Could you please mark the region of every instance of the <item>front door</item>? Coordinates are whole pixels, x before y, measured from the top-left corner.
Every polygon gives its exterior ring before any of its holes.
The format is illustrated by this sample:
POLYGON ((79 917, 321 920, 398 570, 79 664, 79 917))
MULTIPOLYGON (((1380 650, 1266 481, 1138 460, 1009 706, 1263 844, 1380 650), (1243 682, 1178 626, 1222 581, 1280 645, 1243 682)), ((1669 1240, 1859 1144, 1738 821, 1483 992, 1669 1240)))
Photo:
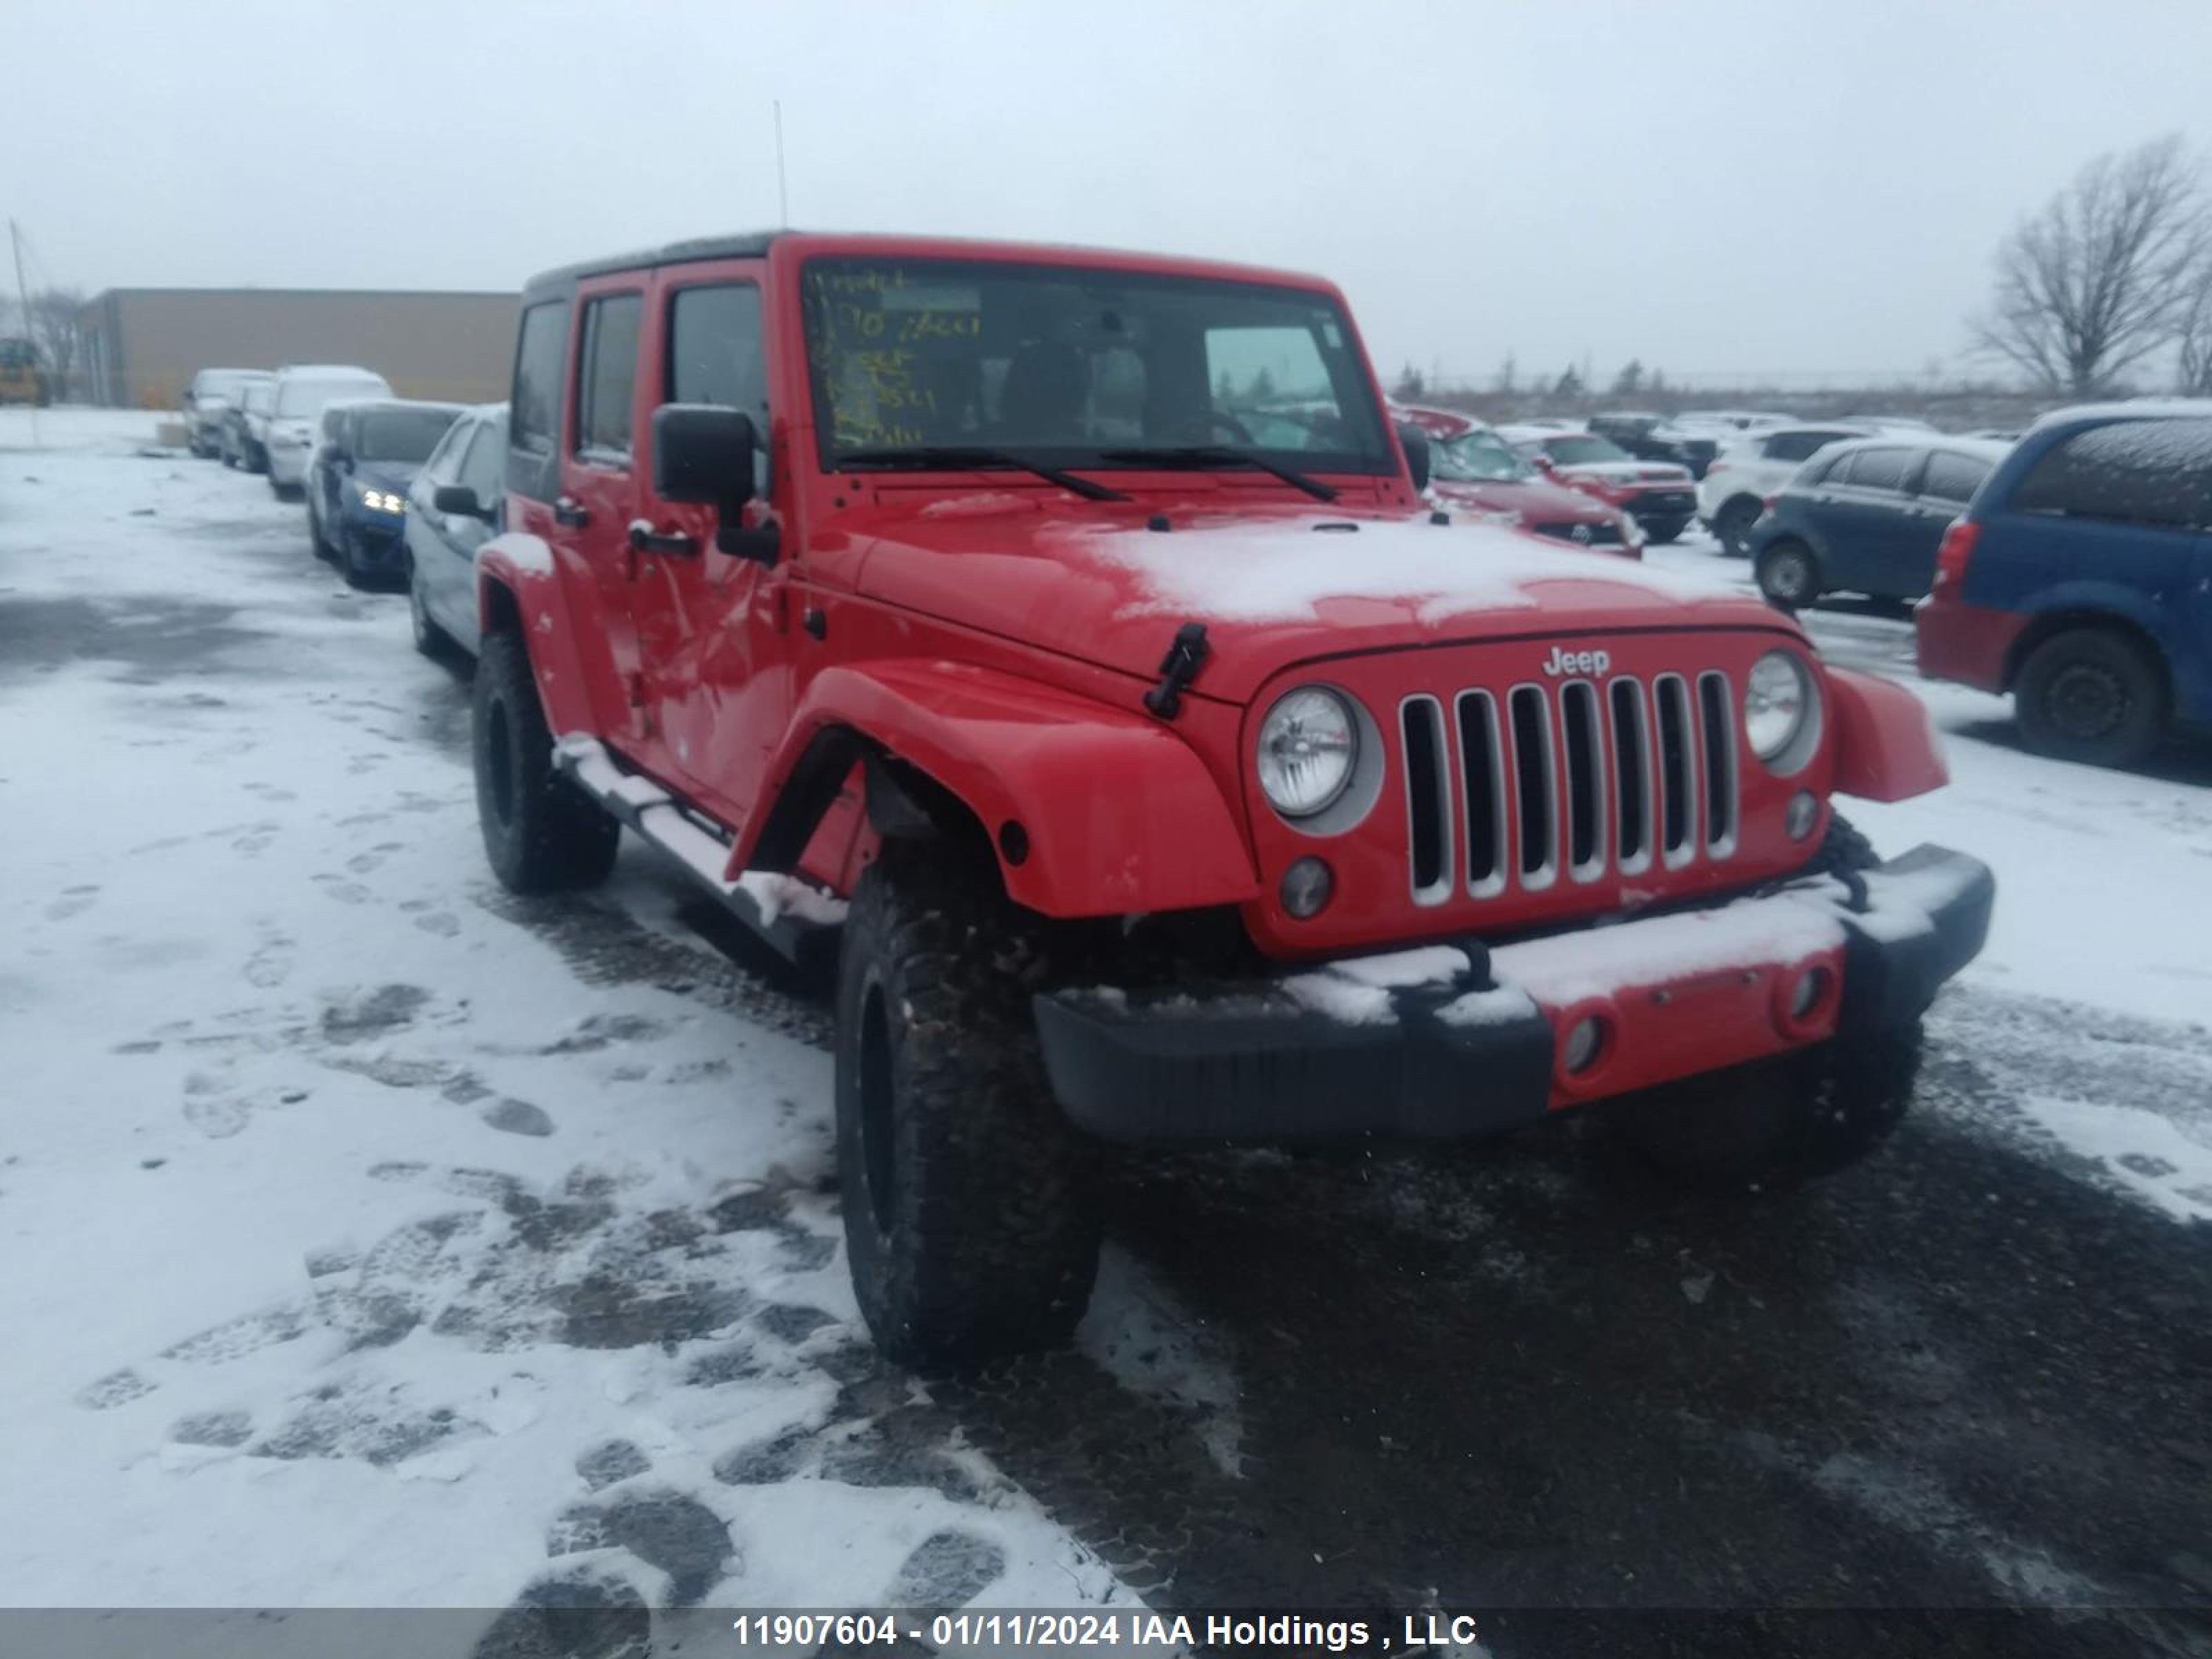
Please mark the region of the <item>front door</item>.
POLYGON ((597 619, 619 690, 609 728, 652 770, 665 770, 667 760, 645 714, 645 697, 637 637, 632 619, 629 525, 638 513, 641 491, 636 451, 640 407, 646 393, 639 377, 646 301, 644 273, 584 283, 578 294, 567 428, 562 434, 559 493, 552 509, 551 538, 582 557, 596 592, 597 619))
MULTIPOLYGON (((791 687, 779 636, 787 623, 787 562, 769 565, 716 548, 720 512, 711 506, 661 501, 652 495, 649 418, 638 434, 641 537, 629 596, 644 666, 645 709, 685 791, 733 830, 742 828, 790 708, 791 687)), ((673 403, 732 407, 750 416, 764 447, 771 429, 761 262, 732 260, 665 271, 657 276, 646 325, 648 406, 673 403)), ((777 522, 766 447, 753 456, 755 500, 744 510, 744 527, 759 529, 777 522)))

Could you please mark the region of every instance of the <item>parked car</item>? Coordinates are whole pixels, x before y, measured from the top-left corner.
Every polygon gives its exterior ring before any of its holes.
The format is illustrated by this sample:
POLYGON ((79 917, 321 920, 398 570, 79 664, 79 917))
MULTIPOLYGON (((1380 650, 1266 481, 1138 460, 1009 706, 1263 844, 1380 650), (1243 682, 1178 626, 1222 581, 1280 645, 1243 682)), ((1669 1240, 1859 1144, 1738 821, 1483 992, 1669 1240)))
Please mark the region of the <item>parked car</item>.
POLYGON ((1930 594, 1917 610, 1917 658, 1923 674, 2013 696, 2015 720, 2027 743, 2043 753, 2098 764, 2124 765, 2141 758, 2173 726, 2212 724, 2212 400, 2094 405, 2060 410, 2037 422, 1997 467, 1944 538, 1930 594))
POLYGON ((1721 446, 1715 434, 1679 426, 1662 414, 1616 411, 1593 415, 1588 422, 1589 429, 1613 441, 1638 459, 1674 462, 1686 467, 1695 479, 1700 477, 1721 446))
POLYGON ((403 532, 409 491, 416 475, 464 411, 462 404, 387 399, 336 402, 327 405, 319 416, 319 434, 303 479, 311 544, 317 556, 336 560, 351 586, 404 578, 407 554, 403 532))
POLYGON ((15 404, 46 407, 52 401, 52 384, 41 365, 40 356, 33 340, 21 337, 0 337, 0 405, 15 404))
POLYGON ((273 403, 275 375, 272 372, 246 380, 235 401, 224 411, 218 428, 218 451, 224 465, 256 472, 266 471, 265 434, 269 413, 273 403))
POLYGON ((1394 434, 1341 295, 1316 278, 1061 247, 784 233, 682 245, 540 275, 522 291, 506 470, 507 527, 477 554, 483 635, 471 725, 480 830, 492 872, 521 893, 601 883, 629 827, 769 941, 801 957, 835 945, 835 1158, 857 1310, 889 1354, 955 1362, 1065 1340, 1090 1297, 1101 1239, 1086 1171, 1098 1140, 1155 1145, 1470 1138, 1667 1082, 1609 1119, 1655 1158, 1708 1179, 1791 1181, 1863 1156, 1907 1108, 1923 1008, 1982 943, 1993 888, 1977 860, 1923 846, 1887 866, 1832 811, 1838 788, 1892 800, 1942 781, 1923 711, 1903 687, 1822 665, 1794 622, 1749 597, 1679 584, 1484 525, 1436 526, 1416 457, 1394 434), (1272 449, 1230 428, 1212 390, 1265 368, 1341 433, 1337 448, 1272 449))
POLYGON ((1523 425, 1499 428, 1502 436, 1547 477, 1632 514, 1649 540, 1663 544, 1676 540, 1695 514, 1696 486, 1686 468, 1679 465, 1638 461, 1609 440, 1584 430, 1558 431, 1523 425))
POLYGON ((380 374, 353 365, 290 365, 277 371, 263 440, 270 489, 281 497, 297 494, 302 488, 323 411, 331 402, 392 398, 392 389, 380 374))
POLYGON ((1437 501, 1510 523, 1535 534, 1572 545, 1633 558, 1642 557, 1644 534, 1631 517, 1605 502, 1547 478, 1487 425, 1455 412, 1393 404, 1392 418, 1417 426, 1431 440, 1430 492, 1437 501))
POLYGON ((261 371, 231 368, 205 368, 197 372, 182 399, 191 453, 199 458, 213 458, 222 452, 222 428, 230 410, 251 380, 268 377, 261 371))
POLYGON ((1778 492, 1808 459, 1831 444, 1870 434, 1866 428, 1835 422, 1815 422, 1771 429, 1721 450, 1697 488, 1697 513, 1729 556, 1746 556, 1750 530, 1765 509, 1766 499, 1778 492))
POLYGON ((1929 590, 1940 541, 1983 481, 2008 453, 2008 446, 1962 439, 1908 441, 1893 434, 1829 445, 1808 461, 1774 498, 1750 532, 1747 545, 1758 585, 1771 601, 1792 609, 1811 604, 1825 592, 1841 591, 1892 599, 1917 599, 1929 590))
POLYGON ((480 648, 475 559, 477 551, 503 525, 507 440, 507 405, 500 403, 464 410, 418 472, 409 489, 404 530, 411 623, 416 649, 434 657, 454 647, 473 658, 480 648))

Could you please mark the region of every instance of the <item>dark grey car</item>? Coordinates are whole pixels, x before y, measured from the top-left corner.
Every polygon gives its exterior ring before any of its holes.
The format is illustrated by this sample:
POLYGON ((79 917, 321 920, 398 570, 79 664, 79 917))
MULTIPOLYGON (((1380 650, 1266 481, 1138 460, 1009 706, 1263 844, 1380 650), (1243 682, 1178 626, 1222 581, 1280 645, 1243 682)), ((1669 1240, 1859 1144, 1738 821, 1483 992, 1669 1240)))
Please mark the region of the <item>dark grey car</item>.
POLYGON ((1759 587, 1771 601, 1792 609, 1808 605, 1825 592, 1841 591, 1899 600, 1916 599, 1928 592, 1942 534, 2009 447, 1998 441, 1893 434, 1832 445, 1807 462, 1751 527, 1747 544, 1759 587))
POLYGON ((500 403, 465 410, 421 469, 410 488, 404 524, 410 608, 416 647, 428 656, 455 647, 474 657, 480 642, 475 574, 475 553, 503 524, 508 405, 500 403))

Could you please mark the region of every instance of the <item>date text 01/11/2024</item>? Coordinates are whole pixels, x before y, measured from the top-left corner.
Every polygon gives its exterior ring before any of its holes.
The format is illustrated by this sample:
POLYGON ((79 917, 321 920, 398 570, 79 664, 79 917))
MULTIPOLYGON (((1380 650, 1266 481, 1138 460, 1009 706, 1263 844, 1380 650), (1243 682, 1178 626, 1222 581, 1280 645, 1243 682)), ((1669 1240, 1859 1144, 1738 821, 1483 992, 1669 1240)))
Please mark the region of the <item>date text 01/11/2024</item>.
POLYGON ((1333 1653, 1418 1650, 1444 1646, 1472 1646, 1478 1639, 1474 1616, 1425 1612, 1388 1618, 1322 1618, 1303 1614, 1164 1614, 1141 1609, 1093 1609, 1076 1612, 804 1613, 750 1613, 732 1620, 732 1633, 738 1647, 853 1648, 925 1640, 933 1647, 982 1650, 1052 1647, 1081 1649, 1130 1647, 1188 1651, 1194 1644, 1208 1648, 1319 1648, 1333 1653))

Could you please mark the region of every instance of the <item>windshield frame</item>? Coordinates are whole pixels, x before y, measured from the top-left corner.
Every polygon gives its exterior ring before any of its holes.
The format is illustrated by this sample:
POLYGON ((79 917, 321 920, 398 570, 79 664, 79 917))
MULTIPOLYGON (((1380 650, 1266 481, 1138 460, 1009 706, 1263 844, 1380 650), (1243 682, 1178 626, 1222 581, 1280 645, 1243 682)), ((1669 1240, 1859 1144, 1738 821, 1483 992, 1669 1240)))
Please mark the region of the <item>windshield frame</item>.
MULTIPOLYGON (((1190 471, 1188 461, 1168 459, 1193 447, 1218 447, 1256 455, 1304 472, 1387 479, 1403 477, 1402 459, 1362 341, 1343 302, 1333 291, 1291 281, 1274 282, 1121 264, 1109 258, 1066 263, 982 255, 825 249, 801 259, 793 284, 799 339, 817 465, 824 476, 858 477, 878 471, 879 465, 845 462, 854 451, 893 448, 984 447, 1007 450, 1064 471, 1112 472, 1190 471), (923 268, 949 282, 1027 278, 1059 285, 1093 281, 1119 289, 1211 289, 1327 312, 1343 343, 1320 352, 1340 416, 1356 432, 1364 413, 1373 447, 1322 451, 1244 445, 1218 428, 1206 443, 1102 436, 1080 443, 1046 443, 984 432, 915 445, 837 444, 831 419, 827 366, 818 355, 807 313, 812 276, 823 266, 923 268), (1152 450, 1164 459, 1157 468, 1134 453, 1152 450)), ((901 473, 992 471, 1000 468, 950 465, 938 469, 918 465, 901 473)))

